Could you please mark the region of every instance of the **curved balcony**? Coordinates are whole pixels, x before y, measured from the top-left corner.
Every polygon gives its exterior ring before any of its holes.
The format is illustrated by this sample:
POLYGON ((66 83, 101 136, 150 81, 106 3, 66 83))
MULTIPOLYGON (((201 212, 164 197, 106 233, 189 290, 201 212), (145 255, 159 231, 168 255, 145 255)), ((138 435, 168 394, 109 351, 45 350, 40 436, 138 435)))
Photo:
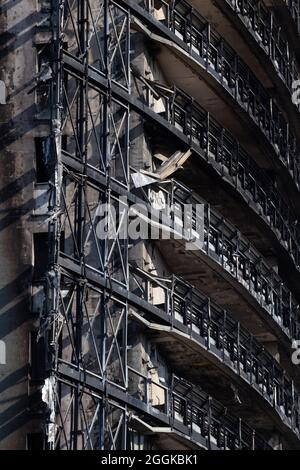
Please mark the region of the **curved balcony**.
POLYGON ((149 5, 145 6, 144 1, 140 1, 140 5, 133 6, 131 0, 122 0, 133 9, 133 14, 143 16, 143 20, 151 29, 156 27, 159 34, 164 34, 187 53, 195 61, 199 63, 201 74, 205 70, 215 79, 222 88, 239 106, 255 126, 261 130, 262 136, 288 170, 299 190, 300 186, 300 177, 298 169, 300 158, 300 149, 295 136, 288 123, 283 116, 275 101, 263 87, 249 68, 235 52, 210 26, 205 19, 189 6, 189 15, 185 17, 175 8, 171 10, 169 16, 165 14, 161 20, 156 19, 156 13, 147 11, 149 5))
POLYGON ((154 386, 164 396, 163 401, 164 405, 158 405, 159 409, 163 408, 165 414, 173 420, 173 425, 181 430, 182 433, 188 436, 194 441, 199 442, 204 449, 219 450, 272 450, 265 440, 260 437, 256 432, 240 419, 228 416, 225 411, 225 407, 215 400, 202 390, 185 380, 174 375, 171 377, 171 387, 165 387, 146 376, 129 367, 129 381, 139 381, 139 391, 135 395, 137 399, 143 401, 147 406, 147 410, 151 404, 151 390, 154 386))
MULTIPOLYGON (((185 380, 172 374, 169 386, 164 386, 129 366, 127 370, 129 386, 126 392, 120 390, 110 383, 106 384, 105 393, 103 383, 88 371, 80 367, 75 367, 60 359, 58 365, 59 382, 64 384, 64 390, 72 392, 80 384, 83 391, 84 403, 98 409, 104 396, 110 404, 109 409, 120 410, 126 403, 129 414, 129 428, 139 431, 143 435, 145 430, 148 437, 152 435, 162 438, 166 437, 173 443, 180 443, 180 449, 187 450, 193 449, 212 450, 272 450, 272 448, 258 432, 249 426, 242 419, 228 415, 223 405, 202 390, 185 380), (160 395, 160 404, 153 403, 152 396, 153 391, 160 395)), ((97 449, 95 443, 91 445, 91 437, 89 429, 82 432, 82 441, 85 449, 97 449)), ((62 422, 58 429, 58 438, 62 431, 67 442, 69 430, 65 428, 61 413, 62 422)), ((59 446, 59 442, 57 438, 54 445, 59 446)))
POLYGON ((290 95, 290 100, 293 93, 292 82, 298 79, 299 73, 299 69, 295 55, 291 49, 281 26, 276 17, 271 9, 266 7, 262 1, 250 0, 223 0, 217 4, 226 12, 229 6, 233 14, 244 24, 246 32, 251 35, 271 61, 276 72, 289 91, 290 95))
MULTIPOLYGON (((133 294, 154 305, 167 315, 167 324, 170 328, 169 332, 162 323, 162 319, 155 318, 152 334, 163 335, 170 340, 161 343, 161 347, 168 358, 168 363, 180 371, 184 371, 184 376, 194 381, 204 383, 209 387, 209 376, 221 371, 226 374, 226 367, 236 376, 229 376, 227 383, 228 389, 235 379, 238 388, 242 389, 244 381, 269 404, 278 415, 280 420, 300 439, 300 424, 299 415, 300 395, 292 380, 288 376, 286 372, 271 355, 250 333, 231 317, 230 313, 211 302, 209 298, 197 290, 190 284, 175 276, 168 279, 157 278, 137 268, 131 267, 131 286, 133 294), (195 368, 191 365, 195 359, 207 363, 207 367, 195 368), (181 354, 182 347, 186 348, 190 353, 181 354), (180 346, 177 354, 176 340, 180 346), (178 332, 178 337, 174 336, 174 330, 178 332), (225 371, 220 367, 220 363, 225 367, 225 371), (158 321, 161 325, 161 331, 159 331, 158 321), (155 296, 159 290, 161 295, 155 296)), ((248 389, 243 391, 243 395, 240 406, 240 414, 245 407, 251 406, 252 397, 248 389)), ((224 388, 213 381, 212 391, 216 397, 219 388, 218 396, 225 398, 224 388)), ((154 318, 152 312, 145 316, 150 320, 150 330, 154 318)), ((259 408, 256 414, 262 413, 259 408)))
MULTIPOLYGON (((113 102, 119 105, 114 105, 125 118, 128 114, 128 101, 133 109, 139 107, 149 123, 154 122, 155 131, 151 135, 152 140, 158 139, 161 130, 164 138, 167 131, 172 143, 183 148, 190 147, 194 155, 196 163, 199 158, 199 163, 207 170, 213 169, 213 175, 219 174, 219 182, 223 185, 228 184, 238 192, 242 199, 242 203, 249 205, 251 209, 263 222, 264 228, 267 232, 267 240, 271 239, 273 245, 280 256, 285 257, 287 262, 291 259, 296 269, 300 272, 300 261, 299 230, 296 225, 296 218, 266 173, 254 161, 241 146, 238 141, 189 96, 176 88, 169 88, 158 83, 135 75, 132 70, 134 81, 138 89, 141 82, 142 93, 137 89, 138 98, 134 98, 130 95, 122 95, 122 100, 127 99, 127 103, 121 106, 115 97, 113 102)), ((114 158, 112 168, 122 167, 127 168, 129 158, 128 151, 129 147, 127 127, 124 126, 123 132, 118 141, 118 159, 114 158)), ((97 160, 97 155, 89 150, 88 157, 88 164, 90 168, 96 169, 105 175, 105 165, 102 157, 97 160)), ((93 116, 89 116, 89 123, 90 141, 95 140, 100 155, 106 152, 97 136, 93 116)), ((67 155, 76 154, 77 145, 75 140, 79 137, 69 135, 68 140, 68 145, 62 152, 67 155)), ((76 127, 71 115, 76 110, 72 108, 66 117, 66 124, 71 128, 76 127)), ((128 181, 128 177, 123 175, 120 168, 118 180, 112 172, 112 177, 120 183, 128 181)), ((103 106, 102 93, 97 91, 99 98, 99 105, 97 109, 100 116, 103 106)), ((89 97, 89 109, 92 101, 94 107, 93 91, 89 97)), ((295 172, 300 175, 300 168, 295 167, 295 172)), ((72 96, 66 98, 67 102, 72 102, 72 96)), ((68 57, 66 55, 64 59, 66 65, 68 57)), ((116 95, 117 86, 113 91, 116 95)))
MULTIPOLYGON (((300 338, 300 316, 299 305, 288 288, 284 284, 279 276, 267 263, 252 245, 231 225, 199 198, 195 197, 188 188, 177 182, 173 181, 148 190, 148 201, 154 201, 159 193, 159 198, 164 201, 164 212, 169 220, 173 220, 174 227, 184 226, 185 205, 190 203, 193 208, 192 221, 193 236, 199 240, 198 214, 196 212, 196 205, 201 203, 205 207, 203 224, 204 240, 203 246, 195 251, 182 250, 182 240, 158 240, 163 245, 164 255, 168 257, 168 263, 174 274, 187 268, 187 273, 180 274, 184 277, 189 275, 191 268, 190 263, 193 263, 195 279, 200 276, 202 263, 206 270, 205 275, 209 282, 208 288, 214 291, 214 287, 209 278, 210 271, 219 276, 220 280, 237 292, 237 297, 244 297, 249 304, 255 305, 254 312, 258 312, 260 306, 262 314, 260 318, 268 323, 276 336, 281 333, 282 338, 289 338, 289 341, 300 338), (200 266, 195 262, 199 260, 200 266), (175 250, 176 244, 179 248, 175 250)), ((243 323, 246 324, 246 316, 243 323)))
MULTIPOLYGON (((75 387, 82 386, 87 393, 108 397, 117 403, 128 405, 128 411, 143 418, 149 432, 151 427, 154 433, 169 434, 171 438, 180 438, 185 447, 190 448, 199 447, 217 449, 270 449, 269 445, 239 417, 230 417, 230 413, 224 413, 225 407, 198 388, 185 380, 178 379, 170 372, 166 377, 164 384, 151 380, 151 375, 131 368, 123 354, 119 364, 124 371, 123 380, 113 378, 100 367, 96 345, 99 332, 98 323, 103 319, 103 312, 98 303, 107 286, 103 288, 89 278, 86 284, 86 295, 84 301, 82 324, 84 334, 83 339, 84 348, 80 357, 74 354, 73 339, 76 332, 72 326, 74 321, 73 304, 77 300, 73 290, 80 278, 80 274, 70 273, 68 267, 62 271, 61 283, 64 293, 59 299, 60 310, 64 319, 57 334, 62 341, 63 347, 56 362, 55 368, 62 383, 75 387), (182 401, 187 406, 175 410, 175 390, 177 403, 182 401), (92 297, 94 301, 91 311, 88 306, 92 297), (179 386, 186 392, 181 394, 179 386)), ((174 303, 170 311, 156 308, 147 301, 144 289, 129 293, 124 287, 117 289, 113 280, 111 284, 113 294, 109 296, 117 312, 120 307, 124 314, 128 304, 124 301, 127 296, 129 306, 137 307, 138 311, 150 312, 155 310, 168 317, 173 312, 183 313, 179 305, 182 294, 180 280, 174 278, 175 295, 171 296, 171 289, 168 290, 169 299, 174 303)), ((109 347, 108 358, 109 364, 116 366, 116 356, 109 360, 111 344, 118 343, 119 335, 127 323, 127 315, 123 316, 124 321, 115 326, 112 342, 109 347)), ((202 307, 196 304, 196 297, 200 298, 197 292, 191 301, 195 304, 195 315, 202 311, 202 307)), ((131 270, 132 280, 136 279, 135 272, 131 270)), ((149 280, 143 272, 143 282, 149 280)), ((163 284, 152 283, 153 286, 158 287, 163 284)), ((286 385, 285 392, 289 393, 286 385)))
MULTIPOLYGON (((288 220, 288 212, 283 202, 277 198, 278 194, 272 190, 267 191, 268 181, 261 179, 261 185, 257 183, 259 173, 255 174, 256 166, 252 166, 251 161, 243 151, 220 126, 189 97, 175 89, 168 89, 154 82, 150 82, 150 88, 145 87, 141 100, 122 92, 122 100, 126 99, 136 112, 141 112, 156 129, 154 137, 158 137, 157 129, 162 129, 169 133, 172 137, 171 141, 175 144, 178 151, 178 142, 184 147, 190 147, 195 154, 203 159, 203 162, 208 161, 222 176, 226 176, 233 186, 248 199, 255 201, 257 213, 265 214, 265 226, 269 225, 278 238, 282 243, 285 251, 290 254, 297 267, 299 259, 298 231, 293 228, 293 219, 288 220)), ((73 151, 72 141, 68 147, 68 157, 73 151)), ((113 96, 117 96, 118 90, 115 86, 113 96)), ((64 60, 67 64, 67 56, 64 60)), ((76 152, 76 145, 73 146, 76 152)))
MULTIPOLYGON (((232 304, 233 300, 238 299, 238 303, 232 313, 243 318, 244 323, 252 333, 257 334, 271 331, 274 339, 279 338, 290 354, 291 341, 300 339, 300 321, 299 304, 277 274, 253 247, 246 238, 207 205, 205 205, 204 223, 201 230, 204 235, 204 243, 198 250, 189 252, 181 249, 183 240, 166 240, 158 239, 157 243, 163 243, 164 255, 168 257, 168 263, 174 274, 185 267, 189 271, 194 270, 194 275, 201 280, 202 271, 206 269, 204 276, 208 283, 203 290, 222 306, 232 304), (220 301, 216 297, 220 291, 221 283, 224 289, 230 291, 230 298, 221 297, 220 301), (211 274, 217 277, 212 279, 211 274), (218 289, 215 288, 218 282, 218 289), (209 288, 211 293, 207 292, 209 288)), ((193 220, 193 233, 197 238, 198 220, 195 216, 196 204, 204 204, 201 200, 194 197, 186 187, 173 181, 150 187, 148 195, 149 207, 156 196, 155 191, 159 192, 159 200, 164 200, 164 204, 166 216, 178 225, 178 221, 183 226, 185 211, 185 204, 190 204, 194 207, 193 220)), ((90 269, 97 276, 101 274, 103 264, 96 237, 86 237, 89 243, 85 261, 86 269, 90 269), (94 253, 98 253, 99 259, 94 257, 91 264, 91 257, 94 253)), ((70 236, 64 252, 65 257, 76 262, 78 253, 70 231, 70 236)), ((110 278, 120 285, 123 280, 122 265, 116 264, 110 278)), ((96 228, 93 213, 91 213, 85 222, 87 234, 92 234, 96 228)), ((91 187, 92 200, 96 200, 102 192, 91 187)), ((134 202, 140 202, 133 194, 134 202)), ((189 273, 184 272, 183 276, 188 278, 189 273)), ((143 199, 146 191, 142 191, 143 199)))
POLYGON ((197 150, 197 154, 213 167, 223 179, 226 178, 237 191, 243 196, 246 201, 252 201, 252 209, 263 219, 265 224, 271 229, 298 271, 300 271, 300 248, 299 244, 300 234, 295 222, 295 218, 275 187, 266 174, 255 162, 239 144, 235 138, 216 121, 200 106, 190 97, 180 90, 174 88, 167 93, 153 85, 157 93, 156 99, 149 93, 146 99, 149 106, 156 108, 155 101, 162 101, 164 111, 159 114, 163 117, 186 137, 188 138, 191 148, 197 150))

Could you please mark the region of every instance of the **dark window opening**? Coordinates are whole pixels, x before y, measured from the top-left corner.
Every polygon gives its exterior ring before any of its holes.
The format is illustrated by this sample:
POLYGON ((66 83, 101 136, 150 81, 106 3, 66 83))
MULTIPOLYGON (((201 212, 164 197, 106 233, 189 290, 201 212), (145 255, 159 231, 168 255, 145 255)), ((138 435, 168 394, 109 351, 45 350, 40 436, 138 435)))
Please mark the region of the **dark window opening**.
POLYGON ((27 450, 44 450, 44 434, 42 433, 29 433, 31 434, 27 434, 27 450))
POLYGON ((34 277, 33 275, 35 281, 41 280, 44 276, 47 269, 48 261, 48 233, 35 233, 33 241, 34 241, 34 277))
POLYGON ((51 48, 50 44, 39 44, 36 46, 37 50, 37 65, 38 69, 36 94, 37 98, 37 104, 39 112, 50 109, 50 81, 52 77, 51 56, 51 48))
POLYGON ((60 237, 60 251, 64 253, 66 248, 64 247, 66 246, 65 239, 65 231, 62 231, 60 237))
POLYGON ((68 138, 68 136, 66 135, 62 135, 61 145, 62 149, 63 150, 67 150, 68 138))
POLYGON ((44 67, 50 65, 51 51, 51 46, 48 42, 47 44, 38 44, 36 45, 37 53, 37 57, 38 73, 44 72, 44 67))
POLYGON ((42 137, 37 137, 33 140, 35 140, 35 155, 36 177, 36 182, 39 183, 44 183, 48 182, 48 177, 47 170, 45 162, 45 152, 46 138, 42 137))

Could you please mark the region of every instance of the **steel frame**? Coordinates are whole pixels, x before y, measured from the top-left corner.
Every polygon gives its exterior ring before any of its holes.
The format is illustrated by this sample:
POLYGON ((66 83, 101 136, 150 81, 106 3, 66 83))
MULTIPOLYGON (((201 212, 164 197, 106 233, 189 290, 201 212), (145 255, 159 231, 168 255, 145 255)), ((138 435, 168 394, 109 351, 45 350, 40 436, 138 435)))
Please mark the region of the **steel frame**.
MULTIPOLYGON (((149 301, 129 292, 130 267, 128 259, 128 242, 121 238, 123 210, 121 196, 129 195, 129 203, 136 200, 136 196, 130 193, 129 178, 130 116, 133 111, 148 116, 147 105, 132 97, 130 62, 130 11, 116 1, 68 0, 52 1, 51 16, 52 31, 51 54, 51 66, 53 73, 50 90, 51 112, 51 146, 54 165, 50 182, 51 188, 49 203, 49 266, 45 288, 45 304, 41 319, 40 334, 45 336, 47 347, 46 353, 48 402, 47 425, 48 447, 52 449, 127 449, 129 444, 128 430, 132 429, 131 416, 135 411, 153 424, 163 424, 208 448, 240 448, 257 449, 270 447, 245 424, 222 415, 222 407, 200 391, 192 390, 191 384, 174 376, 172 384, 165 392, 168 396, 164 410, 155 409, 148 396, 137 397, 130 391, 129 376, 138 372, 130 368, 127 360, 129 309, 132 305, 151 311, 149 301), (110 217, 106 230, 114 234, 113 242, 108 238, 98 240, 96 233, 101 207, 109 208, 111 204, 119 208, 117 226, 110 217)), ((254 257, 254 263, 245 258, 246 271, 253 268, 260 276, 269 276, 260 260, 236 233, 232 236, 231 228, 209 213, 206 246, 209 253, 215 222, 218 241, 213 250, 219 257, 224 268, 229 259, 224 250, 227 241, 244 257, 246 252, 254 257)), ((270 290, 280 294, 278 316, 283 317, 282 310, 297 308, 280 283, 273 275, 270 290)), ((298 328, 292 312, 287 327, 291 337, 297 336, 298 328)), ((174 200, 176 183, 172 183, 169 193, 174 200)), ((175 123, 167 119, 168 129, 172 131, 175 123)), ((150 116, 154 123, 158 120, 153 111, 150 116)), ((158 122, 163 123, 166 119, 160 115, 158 122)), ((177 129, 175 133, 179 137, 182 131, 177 129)), ((170 113, 175 117, 175 106, 170 113)), ((263 283, 262 277, 255 284, 263 283)))
POLYGON ((52 2, 53 51, 53 66, 51 130, 56 162, 52 180, 52 195, 50 202, 52 215, 49 225, 49 238, 51 249, 48 276, 46 313, 42 319, 41 330, 48 332, 48 366, 54 398, 48 418, 47 432, 49 448, 126 448, 126 406, 114 405, 104 396, 100 401, 93 398, 79 382, 67 393, 65 383, 58 378, 58 367, 60 360, 70 364, 79 371, 81 367, 97 374, 105 392, 105 384, 114 370, 113 379, 121 389, 127 390, 127 305, 114 299, 105 291, 93 291, 87 286, 85 271, 87 265, 99 273, 107 283, 113 278, 123 285, 128 287, 127 243, 119 240, 117 227, 110 226, 116 235, 113 242, 105 241, 98 242, 95 231, 100 206, 113 204, 110 188, 110 179, 116 180, 120 186, 128 188, 128 109, 112 99, 110 92, 102 94, 90 86, 87 77, 87 67, 98 67, 105 72, 110 81, 116 79, 121 86, 129 87, 129 77, 121 48, 125 36, 125 50, 128 51, 128 15, 112 2, 95 2, 96 11, 88 1, 68 1, 52 2), (82 66, 83 74, 69 74, 63 66, 62 55, 66 46, 82 66), (64 275, 59 261, 61 252, 78 264, 80 274, 76 278, 64 275), (88 185, 87 165, 106 176, 106 186, 88 185), (62 164, 62 152, 72 156, 82 164, 82 172, 70 171, 62 164))
MULTIPOLYGON (((164 102, 165 112, 158 114, 151 112, 151 104, 154 98, 149 89, 144 99, 147 107, 143 107, 143 100, 140 104, 133 96, 121 94, 114 88, 114 93, 122 102, 127 100, 130 104, 130 109, 145 114, 148 119, 155 120, 155 124, 165 129, 167 124, 167 130, 176 135, 183 145, 189 145, 194 153, 210 164, 214 160, 214 168, 222 176, 224 171, 234 187, 247 199, 251 197, 255 205, 256 211, 272 229, 282 245, 289 254, 295 266, 299 271, 299 231, 295 223, 296 219, 272 183, 228 131, 223 128, 189 96, 178 89, 174 88, 167 93, 157 88, 156 93, 164 102)), ((96 84, 106 90, 106 83, 99 77, 94 78, 96 84)), ((63 151, 66 158, 71 155, 63 151)), ((72 68, 78 65, 72 62, 72 68)), ((299 170, 295 167, 295 172, 299 170)))

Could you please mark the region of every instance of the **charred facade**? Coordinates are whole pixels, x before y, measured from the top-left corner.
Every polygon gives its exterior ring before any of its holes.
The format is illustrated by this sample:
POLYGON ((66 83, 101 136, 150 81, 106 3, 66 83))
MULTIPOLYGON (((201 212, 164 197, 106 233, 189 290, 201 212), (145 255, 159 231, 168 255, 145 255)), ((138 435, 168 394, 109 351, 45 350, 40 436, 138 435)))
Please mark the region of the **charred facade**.
POLYGON ((0 107, 1 111, 1 230, 0 234, 1 286, 0 328, 3 350, 1 372, 0 447, 9 449, 108 450, 190 449, 259 450, 300 448, 300 368, 292 361, 293 347, 300 338, 300 225, 300 131, 299 106, 293 97, 300 71, 300 5, 298 0, 174 0, 17 0, 2 2, 1 11, 0 107), (130 223, 138 230, 145 220, 154 236, 141 239, 127 236, 130 223), (189 235, 175 236, 188 221, 189 235), (142 218, 136 211, 137 206, 146 208, 142 218), (201 223, 196 215, 201 206, 201 223), (149 218, 155 209, 157 220, 149 218))

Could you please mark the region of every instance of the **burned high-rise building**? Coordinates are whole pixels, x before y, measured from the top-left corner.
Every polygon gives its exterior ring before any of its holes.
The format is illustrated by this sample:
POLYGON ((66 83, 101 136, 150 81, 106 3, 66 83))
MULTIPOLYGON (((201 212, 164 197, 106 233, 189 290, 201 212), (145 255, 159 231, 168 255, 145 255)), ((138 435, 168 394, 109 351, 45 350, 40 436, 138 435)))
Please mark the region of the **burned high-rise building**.
POLYGON ((0 448, 78 450, 300 449, 300 352, 300 136, 300 1, 293 0, 2 0, 0 10, 0 116, 1 120, 0 345, 0 448))

